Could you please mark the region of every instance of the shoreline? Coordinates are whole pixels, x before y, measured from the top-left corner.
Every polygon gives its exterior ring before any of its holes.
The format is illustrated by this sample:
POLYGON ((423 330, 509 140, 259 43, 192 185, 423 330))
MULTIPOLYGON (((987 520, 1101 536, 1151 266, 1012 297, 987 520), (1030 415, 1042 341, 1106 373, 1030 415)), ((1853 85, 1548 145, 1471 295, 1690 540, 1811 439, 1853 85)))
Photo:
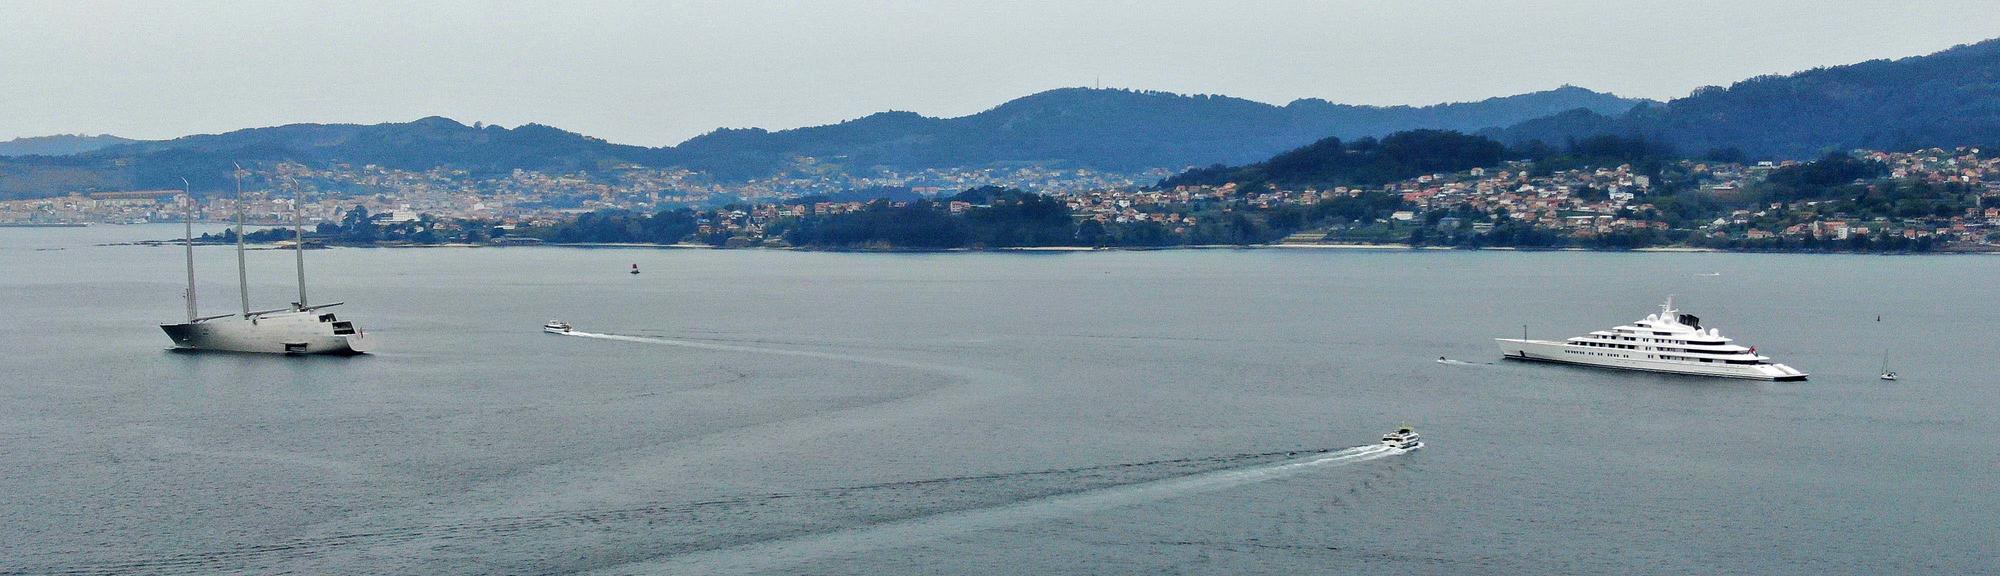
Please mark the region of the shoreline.
MULTIPOLYGON (((1010 247, 908 248, 885 247, 823 248, 788 246, 749 246, 732 248, 695 243, 658 244, 652 243, 579 243, 493 244, 456 242, 427 244, 405 243, 388 243, 368 245, 333 244, 308 244, 307 250, 339 248, 374 249, 465 249, 488 248, 546 248, 693 250, 761 250, 844 253, 1044 253, 1123 252, 1189 250, 1259 250, 1408 251, 1556 252, 1633 253, 1666 254, 1721 253, 1752 254, 1836 254, 1892 256, 1899 255, 2000 255, 2000 247, 1985 249, 1940 249, 1927 252, 1893 252, 1733 250, 1703 247, 1669 246, 1616 249, 1576 247, 1530 248, 1506 246, 1470 247, 1351 243, 1220 245, 1118 246, 1032 246, 1010 247)), ((100 246, 181 246, 182 240, 144 240, 140 241, 96 244, 100 246)), ((291 249, 273 244, 251 244, 249 250, 291 249)), ((196 246, 234 246, 231 242, 195 242, 196 246)))

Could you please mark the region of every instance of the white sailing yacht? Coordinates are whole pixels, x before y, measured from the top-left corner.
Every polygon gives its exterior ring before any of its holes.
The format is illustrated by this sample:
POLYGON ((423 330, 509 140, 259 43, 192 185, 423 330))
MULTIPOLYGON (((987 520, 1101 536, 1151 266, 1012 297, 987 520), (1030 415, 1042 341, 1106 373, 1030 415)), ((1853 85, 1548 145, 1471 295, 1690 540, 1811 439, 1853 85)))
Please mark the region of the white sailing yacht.
POLYGON ((351 322, 338 320, 334 314, 321 311, 343 303, 309 305, 306 297, 302 226, 299 208, 303 197, 294 202, 295 251, 299 284, 299 299, 289 307, 259 311, 250 310, 245 264, 241 180, 241 168, 237 172, 236 229, 241 314, 199 316, 195 292, 192 226, 194 208, 190 184, 187 194, 187 215, 185 249, 187 261, 188 285, 185 296, 188 318, 186 322, 160 325, 178 349, 288 354, 363 354, 369 349, 365 333, 351 322))

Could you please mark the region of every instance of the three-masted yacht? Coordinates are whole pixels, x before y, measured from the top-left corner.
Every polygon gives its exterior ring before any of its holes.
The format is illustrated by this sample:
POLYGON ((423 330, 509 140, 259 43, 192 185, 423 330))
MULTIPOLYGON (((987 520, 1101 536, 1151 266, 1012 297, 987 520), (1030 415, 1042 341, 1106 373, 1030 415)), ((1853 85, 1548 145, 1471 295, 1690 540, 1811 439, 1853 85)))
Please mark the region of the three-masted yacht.
POLYGON ((1737 345, 1713 328, 1703 328, 1697 316, 1679 313, 1669 298, 1660 311, 1636 322, 1560 341, 1496 338, 1500 350, 1507 359, 1554 362, 1630 370, 1774 381, 1804 381, 1808 374, 1758 354, 1754 348, 1737 345))
POLYGON ((186 322, 160 325, 177 349, 289 354, 363 354, 369 349, 365 333, 351 322, 339 320, 334 314, 322 310, 343 304, 339 302, 315 305, 308 304, 305 287, 304 242, 297 200, 294 205, 294 238, 299 284, 299 299, 289 307, 258 311, 250 310, 244 251, 241 176, 239 171, 235 230, 241 301, 241 313, 202 316, 198 313, 194 275, 192 223, 194 210, 190 185, 187 195, 186 251, 188 284, 185 295, 188 318, 186 322))

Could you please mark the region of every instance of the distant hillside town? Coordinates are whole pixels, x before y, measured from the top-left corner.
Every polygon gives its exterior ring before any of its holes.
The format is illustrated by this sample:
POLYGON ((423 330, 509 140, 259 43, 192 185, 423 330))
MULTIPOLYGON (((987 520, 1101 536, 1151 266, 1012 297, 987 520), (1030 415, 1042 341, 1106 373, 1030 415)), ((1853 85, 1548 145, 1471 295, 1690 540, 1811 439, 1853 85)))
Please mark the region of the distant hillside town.
MULTIPOLYGON (((1082 169, 1055 169, 1036 166, 1005 168, 926 169, 903 172, 885 170, 859 177, 835 171, 813 171, 812 159, 800 159, 798 169, 782 175, 730 183, 717 183, 687 169, 623 167, 601 177, 582 173, 551 173, 518 169, 504 176, 478 177, 459 169, 441 168, 419 171, 338 164, 319 169, 299 164, 280 164, 273 174, 256 177, 258 184, 288 181, 288 192, 261 186, 245 191, 243 208, 248 222, 267 225, 291 222, 294 196, 303 192, 308 202, 299 210, 308 222, 337 220, 357 206, 386 221, 412 221, 423 215, 441 219, 486 220, 510 223, 540 222, 601 210, 653 211, 682 207, 712 207, 743 203, 775 203, 798 198, 824 198, 844 204, 883 197, 913 199, 990 186, 1035 190, 1055 194, 1144 187, 1172 173, 1162 169, 1129 174, 1082 169)), ((185 219, 185 196, 179 188, 132 191, 77 193, 56 197, 0 201, 0 223, 87 223, 132 224, 185 219)), ((233 221, 237 207, 233 193, 197 194, 196 220, 207 222, 233 221)))
POLYGON ((248 169, 241 208, 253 224, 278 224, 299 213, 329 242, 359 244, 602 242, 858 248, 1381 244, 1422 246, 1614 249, 1667 246, 1747 250, 1927 251, 1993 247, 2000 96, 2000 38, 1925 55, 1757 77, 1664 102, 1628 99, 1575 87, 1432 106, 1355 106, 1303 98, 1281 106, 1222 96, 1079 88, 1048 90, 954 119, 886 111, 835 124, 786 130, 720 129, 668 148, 622 145, 536 123, 508 128, 436 117, 389 124, 295 124, 153 141, 63 135, 0 144, 0 224, 144 223, 179 219, 182 182, 195 196, 195 218, 223 222, 237 211, 232 170, 248 169))
MULTIPOLYGON (((291 164, 263 180, 292 182, 294 193, 262 188, 244 193, 243 209, 252 224, 273 225, 290 221, 295 192, 307 198, 299 210, 323 241, 354 244, 617 242, 830 248, 994 248, 1036 246, 1322 245, 1343 244, 1547 248, 1632 248, 1673 246, 1752 250, 1990 250, 2000 241, 2000 156, 1970 147, 1903 152, 1859 150, 1807 162, 1681 160, 1554 168, 1555 161, 1510 161, 1458 171, 1429 173, 1376 185, 1304 186, 1236 182, 1152 187, 1166 172, 1131 174, 1033 168, 879 173, 863 178, 770 178, 731 186, 702 181, 686 170, 640 169, 622 170, 607 184, 577 175, 519 171, 502 178, 476 178, 446 170, 412 172, 365 165, 313 168, 291 164)), ((183 217, 185 196, 176 189, 0 201, 0 224, 173 222, 183 217)), ((238 206, 230 195, 200 196, 195 218, 208 222, 230 222, 238 206)))

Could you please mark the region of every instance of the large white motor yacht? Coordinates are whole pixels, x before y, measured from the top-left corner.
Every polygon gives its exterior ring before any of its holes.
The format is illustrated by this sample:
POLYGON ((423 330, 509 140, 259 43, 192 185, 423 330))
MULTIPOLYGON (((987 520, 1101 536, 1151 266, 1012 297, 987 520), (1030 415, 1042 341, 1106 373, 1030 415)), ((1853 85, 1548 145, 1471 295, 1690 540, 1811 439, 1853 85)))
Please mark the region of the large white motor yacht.
POLYGON ((1774 381, 1802 381, 1809 374, 1757 354, 1755 349, 1737 345, 1713 328, 1703 328, 1697 316, 1679 313, 1669 298, 1660 311, 1634 323, 1559 341, 1500 338, 1496 340, 1503 356, 1509 359, 1566 363, 1618 369, 1774 381))

